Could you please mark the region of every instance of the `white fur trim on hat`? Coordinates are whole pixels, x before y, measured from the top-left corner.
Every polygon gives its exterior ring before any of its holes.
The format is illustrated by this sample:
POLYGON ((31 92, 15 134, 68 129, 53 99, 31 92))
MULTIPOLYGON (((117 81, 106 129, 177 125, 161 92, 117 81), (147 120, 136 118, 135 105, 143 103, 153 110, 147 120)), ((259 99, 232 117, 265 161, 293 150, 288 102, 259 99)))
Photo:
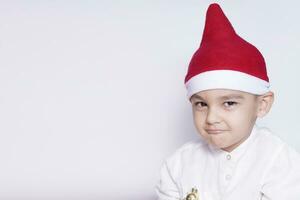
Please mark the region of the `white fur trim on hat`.
POLYGON ((201 73, 193 77, 188 81, 187 81, 185 85, 187 90, 187 95, 188 99, 194 94, 204 90, 215 89, 226 89, 237 90, 246 92, 259 95, 263 94, 269 91, 270 84, 266 81, 242 72, 231 70, 212 70, 214 71, 209 71, 201 73))

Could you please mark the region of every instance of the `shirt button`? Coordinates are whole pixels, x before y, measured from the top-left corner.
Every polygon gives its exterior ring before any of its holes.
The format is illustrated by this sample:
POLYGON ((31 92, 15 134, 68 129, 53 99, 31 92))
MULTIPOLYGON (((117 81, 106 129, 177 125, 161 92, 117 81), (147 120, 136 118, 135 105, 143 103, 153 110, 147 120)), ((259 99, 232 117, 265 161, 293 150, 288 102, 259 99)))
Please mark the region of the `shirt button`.
POLYGON ((229 153, 226 157, 227 160, 230 160, 231 159, 231 155, 229 153))
POLYGON ((230 176, 229 174, 225 176, 225 178, 228 182, 231 178, 231 174, 230 176))

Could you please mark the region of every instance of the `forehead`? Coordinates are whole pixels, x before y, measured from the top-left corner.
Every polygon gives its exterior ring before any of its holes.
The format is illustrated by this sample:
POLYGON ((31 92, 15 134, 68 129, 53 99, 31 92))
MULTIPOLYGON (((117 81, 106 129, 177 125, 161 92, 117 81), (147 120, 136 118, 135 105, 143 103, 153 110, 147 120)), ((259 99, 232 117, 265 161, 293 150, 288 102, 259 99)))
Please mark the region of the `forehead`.
POLYGON ((244 99, 255 98, 256 95, 240 91, 236 90, 220 89, 213 89, 211 90, 207 90, 199 92, 195 94, 191 97, 191 101, 193 99, 201 99, 205 100, 212 99, 221 99, 219 100, 228 99, 244 99))

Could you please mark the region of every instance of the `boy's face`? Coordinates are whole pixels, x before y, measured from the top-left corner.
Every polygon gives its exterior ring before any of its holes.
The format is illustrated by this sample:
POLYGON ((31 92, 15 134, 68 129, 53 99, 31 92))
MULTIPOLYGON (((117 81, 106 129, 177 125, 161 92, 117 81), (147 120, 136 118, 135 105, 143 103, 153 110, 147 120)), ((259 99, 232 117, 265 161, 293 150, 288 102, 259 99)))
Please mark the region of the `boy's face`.
POLYGON ((206 141, 215 146, 226 151, 230 152, 242 143, 249 136, 257 118, 260 109, 260 101, 259 96, 244 92, 234 90, 216 89, 198 92, 191 97, 191 101, 193 110, 194 121, 196 128, 206 141))

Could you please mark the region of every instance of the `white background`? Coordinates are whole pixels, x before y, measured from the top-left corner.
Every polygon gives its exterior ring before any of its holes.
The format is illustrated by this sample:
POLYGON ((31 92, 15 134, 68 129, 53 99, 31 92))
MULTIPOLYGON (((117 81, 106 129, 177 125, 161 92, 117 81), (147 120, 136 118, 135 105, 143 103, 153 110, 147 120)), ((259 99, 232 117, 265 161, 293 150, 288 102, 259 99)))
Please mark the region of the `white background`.
MULTIPOLYGON (((8 1, 0 1, 0 199, 10 200, 75 199, 89 200, 94 199, 151 200, 155 196, 154 189, 162 161, 181 145, 187 141, 198 137, 192 122, 191 108, 186 98, 186 93, 183 82, 190 58, 199 45, 203 29, 205 13, 210 1, 196 0, 184 1, 180 0, 74 1, 8 1)), ((277 97, 271 113, 259 123, 268 126, 290 145, 300 150, 300 126, 298 114, 300 110, 299 80, 300 66, 299 54, 300 50, 299 5, 298 1, 276 1, 266 0, 238 1, 228 0, 219 2, 238 33, 244 38, 259 48, 265 57, 272 87, 277 97)))

